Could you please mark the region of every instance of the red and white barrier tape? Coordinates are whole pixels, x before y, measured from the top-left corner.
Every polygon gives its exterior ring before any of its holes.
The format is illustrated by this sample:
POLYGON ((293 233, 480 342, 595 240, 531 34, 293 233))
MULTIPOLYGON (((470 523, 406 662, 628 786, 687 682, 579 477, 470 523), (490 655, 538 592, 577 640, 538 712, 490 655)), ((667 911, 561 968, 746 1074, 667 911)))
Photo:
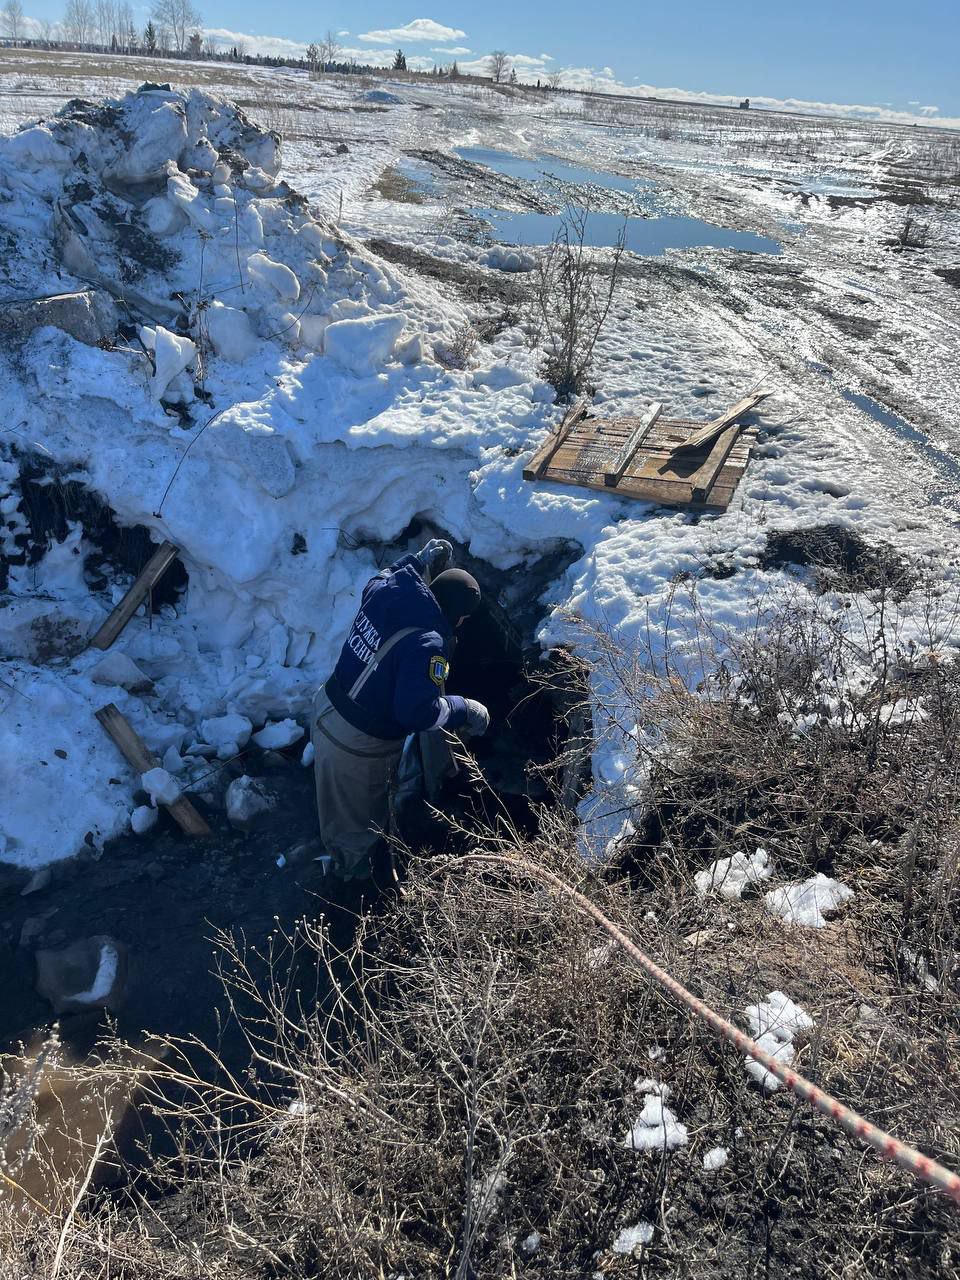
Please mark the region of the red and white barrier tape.
POLYGON ((645 971, 653 980, 709 1025, 715 1033, 735 1045, 740 1052, 753 1058, 795 1094, 832 1119, 849 1134, 874 1147, 882 1157, 896 1163, 919 1179, 939 1189, 960 1205, 960 1177, 936 1161, 877 1127, 768 1053, 748 1035, 718 1014, 657 965, 613 922, 584 895, 550 871, 523 858, 477 852, 465 856, 462 861, 480 861, 510 867, 554 888, 597 922, 645 971))

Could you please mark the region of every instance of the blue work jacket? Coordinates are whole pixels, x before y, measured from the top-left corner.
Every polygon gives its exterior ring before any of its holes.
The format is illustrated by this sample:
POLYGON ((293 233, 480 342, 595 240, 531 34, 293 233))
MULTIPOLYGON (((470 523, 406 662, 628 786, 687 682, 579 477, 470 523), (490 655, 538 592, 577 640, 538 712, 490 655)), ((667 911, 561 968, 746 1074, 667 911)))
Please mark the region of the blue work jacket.
POLYGON ((366 583, 359 610, 333 672, 324 687, 333 706, 352 726, 379 739, 396 741, 414 732, 441 727, 456 729, 466 724, 467 712, 463 698, 444 694, 444 683, 448 672, 453 630, 422 577, 416 556, 407 555, 366 583), (395 633, 410 626, 417 629, 393 646, 356 696, 351 699, 349 692, 382 645, 395 633))

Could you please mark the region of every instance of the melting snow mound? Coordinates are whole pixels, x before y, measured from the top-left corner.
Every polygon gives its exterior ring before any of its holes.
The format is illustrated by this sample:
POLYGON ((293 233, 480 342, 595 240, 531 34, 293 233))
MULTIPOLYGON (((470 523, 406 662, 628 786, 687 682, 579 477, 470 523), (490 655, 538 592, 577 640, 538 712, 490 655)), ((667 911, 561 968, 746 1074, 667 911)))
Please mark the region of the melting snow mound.
POLYGON ((664 1104, 670 1087, 651 1080, 645 1080, 634 1085, 638 1090, 647 1094, 643 1109, 626 1135, 624 1144, 628 1149, 652 1151, 656 1150, 669 1151, 688 1142, 687 1127, 678 1121, 673 1111, 664 1104))
POLYGON ((826 916, 854 897, 854 891, 821 873, 802 882, 793 882, 773 889, 764 895, 763 902, 766 910, 791 924, 797 924, 812 928, 823 928, 827 923, 826 916))

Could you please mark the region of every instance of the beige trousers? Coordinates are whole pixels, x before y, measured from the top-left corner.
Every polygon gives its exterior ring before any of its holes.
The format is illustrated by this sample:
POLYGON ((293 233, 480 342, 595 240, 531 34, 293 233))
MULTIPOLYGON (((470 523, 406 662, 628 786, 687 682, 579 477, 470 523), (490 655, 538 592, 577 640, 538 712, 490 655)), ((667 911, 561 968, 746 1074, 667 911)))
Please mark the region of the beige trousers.
POLYGON ((314 701, 312 735, 317 803, 321 840, 332 860, 334 873, 344 879, 367 878, 371 873, 370 856, 383 834, 389 831, 389 799, 391 782, 403 748, 403 740, 393 742, 373 737, 355 728, 340 715, 321 687, 314 701))

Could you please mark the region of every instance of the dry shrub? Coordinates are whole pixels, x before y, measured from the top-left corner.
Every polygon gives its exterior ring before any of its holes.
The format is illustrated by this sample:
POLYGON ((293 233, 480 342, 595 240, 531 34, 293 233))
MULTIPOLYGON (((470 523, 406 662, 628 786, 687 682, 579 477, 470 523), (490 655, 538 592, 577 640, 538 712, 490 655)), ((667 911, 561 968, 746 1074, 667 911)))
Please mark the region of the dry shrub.
POLYGON ((560 401, 586 390, 595 347, 612 306, 620 279, 622 256, 625 249, 625 229, 621 233, 608 258, 585 244, 589 210, 572 206, 567 209, 555 239, 538 258, 533 275, 530 325, 530 342, 545 349, 543 374, 555 389, 560 401))

